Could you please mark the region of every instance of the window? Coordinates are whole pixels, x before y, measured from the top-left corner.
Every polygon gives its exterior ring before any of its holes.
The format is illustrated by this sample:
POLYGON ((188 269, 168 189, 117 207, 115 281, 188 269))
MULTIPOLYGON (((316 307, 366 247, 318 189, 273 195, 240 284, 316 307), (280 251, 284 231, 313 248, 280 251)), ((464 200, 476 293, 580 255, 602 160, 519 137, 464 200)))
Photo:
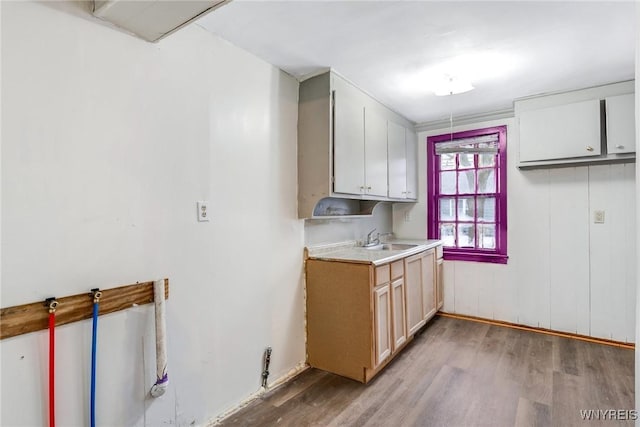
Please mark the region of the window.
POLYGON ((506 146, 506 126, 495 127, 429 137, 427 141, 428 181, 428 237, 443 240, 444 246, 444 259, 501 263, 507 263, 506 146))

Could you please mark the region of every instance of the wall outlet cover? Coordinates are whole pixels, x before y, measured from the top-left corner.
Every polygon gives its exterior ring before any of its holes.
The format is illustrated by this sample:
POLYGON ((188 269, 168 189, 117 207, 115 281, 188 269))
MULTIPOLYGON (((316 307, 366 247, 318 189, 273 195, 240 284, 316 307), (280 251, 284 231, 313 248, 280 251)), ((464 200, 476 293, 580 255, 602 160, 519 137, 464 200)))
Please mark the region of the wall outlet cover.
POLYGON ((208 222, 210 219, 208 204, 210 202, 206 201, 198 201, 197 204, 197 209, 198 221, 201 222, 208 222))
POLYGON ((603 210, 595 210, 594 213, 594 223, 597 224, 604 224, 605 222, 605 211, 603 210))

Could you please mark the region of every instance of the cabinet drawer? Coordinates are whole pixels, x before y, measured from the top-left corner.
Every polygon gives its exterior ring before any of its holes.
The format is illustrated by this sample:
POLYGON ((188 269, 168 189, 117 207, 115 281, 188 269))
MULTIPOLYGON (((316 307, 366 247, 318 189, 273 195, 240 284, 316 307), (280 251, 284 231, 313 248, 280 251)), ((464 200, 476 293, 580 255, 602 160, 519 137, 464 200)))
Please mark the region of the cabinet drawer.
POLYGON ((390 266, 391 265, 387 264, 385 265, 379 266, 375 268, 375 285, 376 287, 383 284, 391 282, 390 281, 390 266))
POLYGON ((394 280, 403 276, 404 274, 404 262, 403 260, 399 260, 392 263, 391 264, 391 280, 394 280))

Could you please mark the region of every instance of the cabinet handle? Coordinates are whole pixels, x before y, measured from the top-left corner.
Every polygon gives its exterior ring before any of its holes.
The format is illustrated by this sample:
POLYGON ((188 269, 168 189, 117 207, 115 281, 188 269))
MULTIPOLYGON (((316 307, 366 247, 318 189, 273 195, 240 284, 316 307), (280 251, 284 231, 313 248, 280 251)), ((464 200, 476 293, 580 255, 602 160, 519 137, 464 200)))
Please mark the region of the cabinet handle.
POLYGON ((616 145, 615 147, 618 149, 624 149, 624 145, 616 145))
POLYGON ((411 191, 407 191, 407 194, 412 194, 412 192, 411 191))
POLYGON ((369 186, 368 185, 367 190, 371 190, 371 186, 369 186))
POLYGON ((593 147, 589 146, 588 147, 587 145, 586 150, 592 152, 594 150, 593 147))

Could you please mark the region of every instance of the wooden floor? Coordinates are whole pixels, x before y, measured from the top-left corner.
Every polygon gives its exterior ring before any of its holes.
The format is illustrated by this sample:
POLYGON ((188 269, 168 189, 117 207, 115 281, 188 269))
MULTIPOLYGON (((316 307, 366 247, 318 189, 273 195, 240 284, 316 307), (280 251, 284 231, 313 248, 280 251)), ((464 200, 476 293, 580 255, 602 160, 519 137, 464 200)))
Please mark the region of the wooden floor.
POLYGON ((222 422, 224 426, 521 426, 634 425, 632 421, 582 421, 580 410, 634 409, 634 351, 626 349, 463 320, 436 317, 392 363, 368 385, 315 369, 309 369, 285 385, 267 394, 222 422))

